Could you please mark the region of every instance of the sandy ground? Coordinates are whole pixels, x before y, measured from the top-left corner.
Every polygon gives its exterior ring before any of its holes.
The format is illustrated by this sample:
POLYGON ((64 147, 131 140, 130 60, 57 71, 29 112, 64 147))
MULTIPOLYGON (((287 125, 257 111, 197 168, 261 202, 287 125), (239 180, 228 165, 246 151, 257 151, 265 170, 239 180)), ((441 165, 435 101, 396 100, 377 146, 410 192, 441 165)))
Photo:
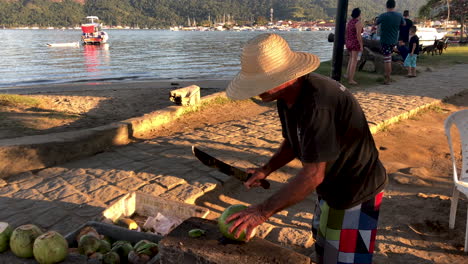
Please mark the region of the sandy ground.
MULTIPOLYGON (((463 252, 463 247, 466 222, 466 203, 459 202, 455 230, 448 230, 448 219, 452 187, 451 160, 442 124, 449 114, 455 111, 468 108, 468 91, 452 98, 439 107, 393 125, 375 135, 375 140, 381 156, 389 174, 390 181, 383 201, 376 247, 375 263, 406 263, 410 264, 431 263, 467 263, 468 255, 463 252)), ((79 126, 67 125, 58 126, 48 131, 58 131, 117 120, 124 117, 138 116, 145 112, 163 107, 165 103, 170 104, 168 100, 163 104, 158 103, 156 98, 167 98, 168 91, 173 88, 160 89, 156 92, 151 88, 131 89, 122 88, 103 91, 87 91, 80 94, 75 91, 63 91, 58 94, 43 94, 34 96, 45 96, 59 106, 55 109, 79 111, 80 116, 89 117, 89 122, 79 126), (73 96, 78 96, 76 101, 73 96)), ((272 105, 261 105, 248 101, 206 109, 183 117, 178 123, 162 127, 154 136, 163 136, 178 132, 188 131, 205 125, 253 116, 269 109, 272 105)), ((198 203, 204 204, 211 203, 210 199, 221 199, 225 204, 236 203, 236 189, 231 192, 201 199, 198 203)), ((257 192, 244 193, 243 201, 261 202, 257 192)), ((288 216, 276 216, 278 223, 294 222, 288 216)), ((308 254, 313 252, 312 248, 298 249, 301 253, 308 254)), ((221 86, 204 89, 214 92, 221 86)), ((308 224, 304 224, 304 228, 308 228, 308 224)), ((288 179, 279 179, 283 182, 288 179)))
POLYGON ((0 93, 21 94, 40 99, 43 103, 39 107, 22 106, 10 107, 0 105, 0 138, 6 138, 68 131, 72 130, 95 127, 143 115, 175 104, 169 100, 169 91, 194 84, 201 86, 201 97, 224 90, 227 82, 220 80, 207 81, 161 82, 106 83, 92 84, 73 84, 10 89, 0 90, 0 93))

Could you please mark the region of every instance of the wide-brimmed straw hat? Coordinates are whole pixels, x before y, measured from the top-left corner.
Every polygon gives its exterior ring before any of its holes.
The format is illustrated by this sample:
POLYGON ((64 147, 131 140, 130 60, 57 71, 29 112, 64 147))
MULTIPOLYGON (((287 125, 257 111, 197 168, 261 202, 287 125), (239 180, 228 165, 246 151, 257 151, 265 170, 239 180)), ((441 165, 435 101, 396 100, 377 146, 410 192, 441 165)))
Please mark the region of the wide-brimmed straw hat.
POLYGON ((237 100, 241 100, 256 96, 287 82, 300 77, 317 69, 320 64, 319 58, 315 55, 308 53, 291 51, 287 42, 280 36, 276 34, 266 33, 258 36, 248 41, 244 47, 241 58, 241 70, 227 86, 226 93, 229 98, 237 100))

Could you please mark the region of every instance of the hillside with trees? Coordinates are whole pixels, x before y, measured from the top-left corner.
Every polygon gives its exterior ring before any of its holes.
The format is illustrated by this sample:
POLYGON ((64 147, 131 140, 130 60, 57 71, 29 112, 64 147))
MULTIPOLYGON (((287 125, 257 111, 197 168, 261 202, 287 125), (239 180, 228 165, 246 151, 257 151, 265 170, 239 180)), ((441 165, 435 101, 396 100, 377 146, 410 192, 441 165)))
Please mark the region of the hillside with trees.
MULTIPOLYGON (((0 26, 12 27, 17 26, 36 26, 45 27, 78 26, 86 15, 96 15, 107 25, 137 26, 154 28, 178 25, 187 25, 189 19, 194 20, 199 24, 204 24, 229 20, 239 24, 266 23, 270 18, 270 8, 274 9, 274 20, 312 21, 319 19, 334 19, 336 12, 337 0, 0 0, 0 26)), ((369 19, 385 11, 385 0, 349 0, 349 11, 355 7, 360 7, 364 18, 369 19)), ((416 15, 420 6, 424 5, 428 0, 397 0, 397 6, 400 11, 408 9, 412 14, 416 15)))

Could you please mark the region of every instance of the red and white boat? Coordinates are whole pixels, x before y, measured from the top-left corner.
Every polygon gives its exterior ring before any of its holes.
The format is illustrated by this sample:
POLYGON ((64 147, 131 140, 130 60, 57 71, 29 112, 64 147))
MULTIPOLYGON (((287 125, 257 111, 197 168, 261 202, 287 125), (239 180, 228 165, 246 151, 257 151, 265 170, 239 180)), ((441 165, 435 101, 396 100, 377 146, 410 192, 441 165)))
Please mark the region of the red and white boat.
POLYGON ((81 38, 84 45, 98 45, 102 44, 107 43, 108 38, 108 34, 104 31, 102 31, 102 27, 101 23, 98 22, 99 18, 96 16, 87 16, 86 19, 88 19, 88 23, 86 23, 81 25, 82 32, 82 36, 81 38))

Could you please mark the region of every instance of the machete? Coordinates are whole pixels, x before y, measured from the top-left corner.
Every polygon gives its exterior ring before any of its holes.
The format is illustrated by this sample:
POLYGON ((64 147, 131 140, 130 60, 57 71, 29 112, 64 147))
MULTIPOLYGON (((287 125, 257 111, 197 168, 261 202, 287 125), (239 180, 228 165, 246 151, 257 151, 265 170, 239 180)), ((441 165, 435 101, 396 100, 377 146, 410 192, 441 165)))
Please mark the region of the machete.
MULTIPOLYGON (((253 175, 238 168, 232 166, 222 161, 217 159, 206 153, 194 146, 192 146, 192 151, 195 156, 206 166, 218 169, 221 172, 227 175, 232 176, 238 179, 243 182, 245 182, 253 175)), ((261 185, 264 189, 270 189, 270 184, 267 180, 263 179, 259 181, 261 185)))

